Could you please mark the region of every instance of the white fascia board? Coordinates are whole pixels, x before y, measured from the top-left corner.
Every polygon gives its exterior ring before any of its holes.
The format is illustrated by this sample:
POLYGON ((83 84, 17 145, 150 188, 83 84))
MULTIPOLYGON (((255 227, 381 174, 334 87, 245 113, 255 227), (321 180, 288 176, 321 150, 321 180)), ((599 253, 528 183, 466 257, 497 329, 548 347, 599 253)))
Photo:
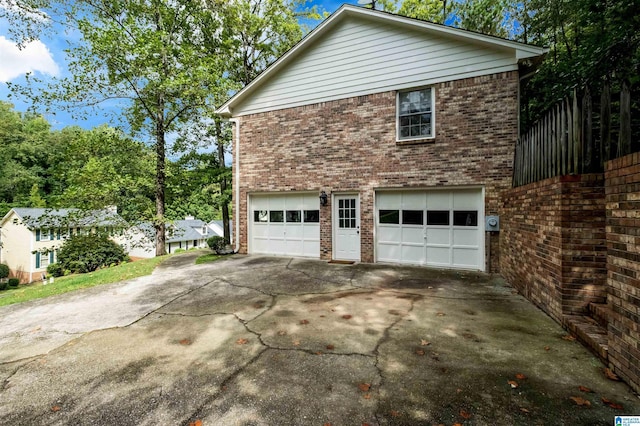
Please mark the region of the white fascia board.
POLYGON ((337 11, 319 25, 293 47, 278 59, 246 86, 228 100, 214 112, 226 118, 233 117, 233 105, 241 101, 264 81, 274 74, 308 45, 312 43, 344 17, 351 15, 358 15, 365 16, 371 19, 386 22, 395 22, 401 25, 423 30, 429 30, 454 37, 488 45, 514 50, 516 59, 517 60, 538 56, 548 52, 548 49, 470 31, 416 19, 347 4, 343 4, 337 11))
POLYGON ((21 220, 23 220, 22 219, 13 208, 0 220, 0 227, 3 226, 13 213, 14 214, 21 220))

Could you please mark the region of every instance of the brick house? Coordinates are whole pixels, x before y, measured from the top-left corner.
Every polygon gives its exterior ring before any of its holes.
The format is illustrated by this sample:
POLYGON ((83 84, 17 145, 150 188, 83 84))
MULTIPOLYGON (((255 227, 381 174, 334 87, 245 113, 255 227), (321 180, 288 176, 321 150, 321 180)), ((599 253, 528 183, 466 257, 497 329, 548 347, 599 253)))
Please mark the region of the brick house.
POLYGON ((485 230, 485 218, 499 213, 501 192, 511 186, 514 147, 518 136, 518 99, 520 75, 544 53, 544 49, 499 38, 345 4, 341 8, 216 111, 234 123, 233 164, 236 249, 243 253, 263 253, 348 261, 385 262, 492 271, 498 268, 498 235, 485 230))

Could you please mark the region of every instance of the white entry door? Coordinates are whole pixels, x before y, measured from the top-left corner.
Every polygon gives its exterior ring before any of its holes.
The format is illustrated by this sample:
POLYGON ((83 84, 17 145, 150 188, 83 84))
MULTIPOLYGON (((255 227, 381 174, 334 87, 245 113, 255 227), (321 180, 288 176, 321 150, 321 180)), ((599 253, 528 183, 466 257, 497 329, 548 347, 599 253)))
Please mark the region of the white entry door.
POLYGON ((334 259, 339 260, 351 260, 360 261, 360 208, 358 195, 339 195, 334 198, 333 226, 334 230, 334 249, 335 247, 334 259))

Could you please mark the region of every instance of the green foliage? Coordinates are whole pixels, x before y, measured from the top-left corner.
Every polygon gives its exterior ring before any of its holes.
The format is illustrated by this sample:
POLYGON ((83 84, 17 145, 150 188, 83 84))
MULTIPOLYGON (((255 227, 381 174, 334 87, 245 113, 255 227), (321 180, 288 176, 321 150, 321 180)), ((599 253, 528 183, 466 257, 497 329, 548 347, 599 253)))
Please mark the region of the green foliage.
POLYGON ((54 264, 49 264, 47 267, 47 273, 52 276, 55 277, 59 277, 64 275, 64 270, 61 264, 59 263, 52 263, 54 264))
POLYGON ((451 14, 453 1, 431 0, 403 0, 397 12, 400 15, 429 21, 439 23, 444 23, 451 14))
POLYGON ((175 253, 179 253, 186 252, 186 249, 180 248, 178 249, 177 249, 173 252, 175 253))
POLYGON ((89 274, 84 274, 67 276, 56 279, 55 285, 50 285, 22 286, 11 293, 4 295, 0 300, 0 306, 8 305, 23 302, 30 300, 44 298, 49 296, 104 284, 113 283, 151 274, 154 268, 168 256, 145 259, 134 262, 121 264, 112 268, 101 269, 89 274))
POLYGON ((0 264, 0 279, 3 279, 9 276, 10 270, 7 264, 0 264))
POLYGON ((215 254, 207 254, 196 258, 195 264, 200 264, 212 262, 217 260, 221 258, 222 256, 215 254))
POLYGON ((126 254, 121 246, 110 240, 106 235, 100 234, 90 234, 86 235, 74 235, 65 241, 58 253, 58 263, 63 271, 69 271, 72 273, 84 273, 94 271, 98 268, 120 263, 127 258, 126 254))
POLYGON ((8 287, 8 281, 0 281, 0 291, 6 290, 8 287))
POLYGON ((223 251, 227 243, 226 242, 224 238, 219 236, 213 236, 207 239, 207 244, 209 248, 217 252, 223 251))
POLYGON ((20 280, 17 278, 9 278, 8 282, 8 286, 14 288, 19 286, 20 280))

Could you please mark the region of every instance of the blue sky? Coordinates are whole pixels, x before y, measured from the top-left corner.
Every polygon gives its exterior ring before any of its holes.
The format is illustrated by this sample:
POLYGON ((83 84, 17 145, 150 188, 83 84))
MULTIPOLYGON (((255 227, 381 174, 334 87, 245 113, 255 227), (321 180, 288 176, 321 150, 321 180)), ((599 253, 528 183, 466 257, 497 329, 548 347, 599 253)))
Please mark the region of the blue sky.
MULTIPOLYGON (((13 97, 9 98, 10 92, 6 83, 25 84, 25 74, 29 72, 41 78, 49 78, 62 77, 68 74, 64 50, 67 37, 74 35, 61 31, 57 34, 46 35, 20 50, 10 38, 8 32, 9 25, 7 21, 0 18, 0 100, 12 102, 18 111, 26 111, 31 105, 29 100, 13 97)), ((56 130, 67 126, 76 125, 86 128, 91 128, 104 123, 109 123, 109 119, 102 114, 97 113, 90 113, 85 119, 74 118, 68 113, 61 111, 54 114, 44 114, 56 130)), ((344 3, 356 4, 357 0, 346 1, 330 0, 312 0, 309 4, 319 6, 322 10, 332 13, 344 3)), ((104 108, 105 112, 118 111, 117 106, 113 106, 104 108)), ((6 0, 0 0, 0 9, 6 4, 6 0)))

